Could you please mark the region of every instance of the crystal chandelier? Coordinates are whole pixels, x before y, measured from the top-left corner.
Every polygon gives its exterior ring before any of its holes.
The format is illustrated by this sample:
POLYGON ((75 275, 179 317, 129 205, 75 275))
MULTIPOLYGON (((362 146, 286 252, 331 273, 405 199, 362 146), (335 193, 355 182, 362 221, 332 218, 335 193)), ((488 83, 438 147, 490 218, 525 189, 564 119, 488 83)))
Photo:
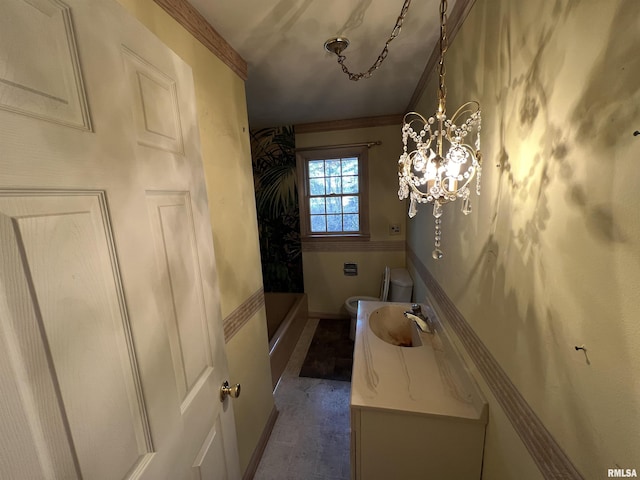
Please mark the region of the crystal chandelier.
POLYGON ((469 184, 476 176, 476 193, 480 195, 481 162, 480 143, 481 115, 479 103, 474 101, 468 102, 458 108, 449 119, 446 114, 446 97, 444 57, 447 47, 446 19, 447 0, 440 0, 440 46, 438 104, 437 112, 427 119, 418 113, 410 112, 404 116, 402 132, 403 138, 403 152, 398 161, 399 189, 398 194, 400 199, 411 198, 408 214, 410 218, 416 216, 418 203, 433 203, 433 214, 435 218, 435 247, 432 253, 434 259, 442 259, 441 240, 441 218, 444 204, 455 201, 458 197, 462 199, 462 212, 466 215, 471 214, 470 191, 469 184))

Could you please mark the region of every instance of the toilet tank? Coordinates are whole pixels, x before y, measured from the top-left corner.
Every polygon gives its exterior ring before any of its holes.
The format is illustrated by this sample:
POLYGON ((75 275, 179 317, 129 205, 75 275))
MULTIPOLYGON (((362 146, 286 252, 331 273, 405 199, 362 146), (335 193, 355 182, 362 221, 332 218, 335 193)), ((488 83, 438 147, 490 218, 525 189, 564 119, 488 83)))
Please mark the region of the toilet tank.
POLYGON ((404 268, 393 268, 390 272, 390 287, 388 300, 392 302, 410 302, 412 297, 413 281, 408 271, 404 268))

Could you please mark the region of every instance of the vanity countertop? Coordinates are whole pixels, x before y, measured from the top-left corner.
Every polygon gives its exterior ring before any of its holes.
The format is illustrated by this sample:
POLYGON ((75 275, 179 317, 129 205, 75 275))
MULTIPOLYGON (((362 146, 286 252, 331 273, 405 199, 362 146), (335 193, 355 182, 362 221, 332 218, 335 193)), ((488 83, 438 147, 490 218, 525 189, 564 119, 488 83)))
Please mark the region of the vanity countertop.
POLYGON ((392 306, 409 311, 411 304, 403 303, 359 301, 353 366, 351 396, 351 407, 365 409, 377 409, 423 415, 449 418, 453 420, 486 423, 488 414, 487 404, 451 343, 437 317, 428 305, 422 304, 423 311, 430 319, 435 328, 435 334, 421 332, 415 325, 413 334, 419 336, 422 346, 404 347, 389 344, 378 337, 369 326, 369 317, 378 308, 392 306))

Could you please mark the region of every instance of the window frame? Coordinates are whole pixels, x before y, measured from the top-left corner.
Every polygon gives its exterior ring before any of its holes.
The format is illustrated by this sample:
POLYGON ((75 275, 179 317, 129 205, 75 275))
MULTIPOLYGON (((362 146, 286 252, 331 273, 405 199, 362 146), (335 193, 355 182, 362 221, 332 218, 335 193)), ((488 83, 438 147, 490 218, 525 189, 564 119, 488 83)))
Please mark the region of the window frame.
MULTIPOLYGON (((368 161, 368 148, 364 145, 354 147, 331 147, 312 149, 300 149, 296 154, 298 177, 301 238, 308 241, 355 240, 366 240, 370 238, 369 222, 368 161), (309 205, 310 194, 309 189, 309 172, 308 165, 311 160, 329 160, 330 159, 358 158, 358 193, 356 194, 359 198, 359 230, 355 232, 312 232, 309 205)), ((325 198, 330 198, 330 195, 325 195, 325 198)))

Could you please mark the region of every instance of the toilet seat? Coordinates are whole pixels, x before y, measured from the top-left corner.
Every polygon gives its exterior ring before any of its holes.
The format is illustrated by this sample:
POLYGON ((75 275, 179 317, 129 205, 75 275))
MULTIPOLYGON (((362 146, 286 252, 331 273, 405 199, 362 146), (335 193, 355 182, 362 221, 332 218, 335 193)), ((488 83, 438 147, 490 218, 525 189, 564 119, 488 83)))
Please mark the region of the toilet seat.
POLYGON ((353 296, 348 298, 345 302, 345 307, 349 314, 351 318, 355 318, 357 315, 357 310, 359 300, 366 301, 380 301, 380 298, 376 297, 366 296, 353 296))
POLYGON ((353 296, 348 298, 345 302, 345 307, 351 318, 356 318, 357 314, 358 301, 362 300, 365 301, 381 301, 386 302, 388 298, 390 279, 390 267, 386 266, 384 270, 381 283, 380 293, 380 297, 362 296, 353 296))

